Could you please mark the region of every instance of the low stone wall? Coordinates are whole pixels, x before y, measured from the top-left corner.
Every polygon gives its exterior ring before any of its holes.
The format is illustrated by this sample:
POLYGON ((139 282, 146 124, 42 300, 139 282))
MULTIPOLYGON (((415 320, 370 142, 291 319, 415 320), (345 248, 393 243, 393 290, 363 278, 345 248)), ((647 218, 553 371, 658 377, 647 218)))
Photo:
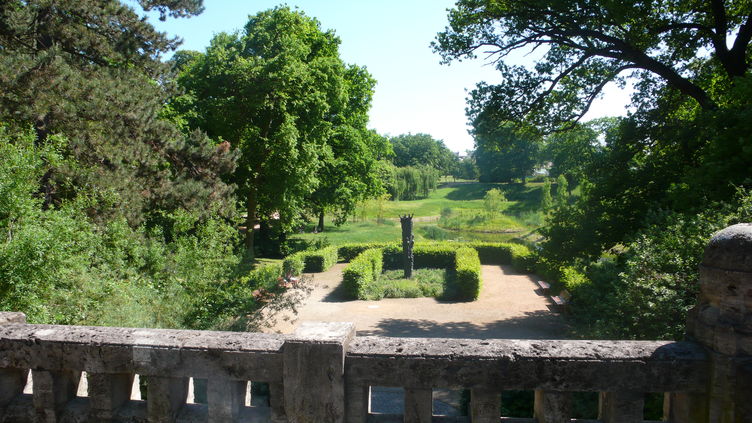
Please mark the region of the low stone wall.
POLYGON ((274 423, 457 422, 487 423, 512 422, 499 415, 501 390, 535 390, 535 419, 538 423, 571 422, 571 392, 600 392, 599 419, 603 423, 642 422, 645 392, 665 393, 665 420, 680 423, 752 423, 752 225, 740 224, 719 232, 709 244, 700 270, 700 299, 688 319, 689 342, 494 340, 357 337, 351 323, 303 323, 293 335, 38 325, 27 325, 21 313, 0 313, 0 422, 270 422, 274 423), (470 389, 470 417, 433 416, 432 391, 438 388, 470 389), (371 414, 370 388, 376 386, 404 387, 404 415, 371 414), (249 381, 269 383, 269 402, 267 407, 249 406, 245 400, 249 381), (187 404, 189 378, 206 379, 206 404, 187 404), (132 400, 130 395, 135 374, 147 381, 146 401, 132 400), (87 373, 88 396, 76 396, 82 371, 87 373), (34 380, 30 395, 24 393, 30 371, 34 380))
POLYGON ((642 395, 646 392, 705 393, 709 362, 705 351, 697 344, 686 342, 473 340, 366 337, 355 337, 354 326, 346 323, 306 323, 292 336, 249 333, 36 325, 23 324, 19 315, 0 314, 0 375, 0 401, 5 421, 80 422, 84 421, 219 422, 251 421, 294 422, 390 421, 433 422, 431 406, 433 388, 471 389, 472 416, 463 420, 475 422, 498 422, 501 390, 535 390, 538 421, 557 421, 554 416, 567 416, 570 401, 566 392, 581 391, 603 392, 603 402, 621 402, 620 415, 642 416, 642 395), (405 387, 405 417, 370 414, 368 406, 371 386, 405 387), (244 400, 248 381, 264 381, 270 385, 269 407, 249 407, 244 400), (207 380, 207 404, 186 404, 189 377, 207 380), (129 399, 135 374, 147 380, 147 400, 136 401, 129 399), (88 397, 75 396, 81 372, 88 373, 88 397), (22 394, 30 369, 33 377, 33 394, 22 394))

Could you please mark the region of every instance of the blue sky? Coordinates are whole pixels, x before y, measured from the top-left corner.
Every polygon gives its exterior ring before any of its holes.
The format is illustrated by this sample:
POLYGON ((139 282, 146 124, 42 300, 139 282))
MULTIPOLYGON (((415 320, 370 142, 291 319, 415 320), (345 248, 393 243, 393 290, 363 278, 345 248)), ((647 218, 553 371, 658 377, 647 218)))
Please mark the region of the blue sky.
MULTIPOLYGON (((431 51, 429 44, 447 24, 447 9, 453 6, 453 0, 297 0, 283 3, 298 8, 321 22, 322 30, 333 29, 342 40, 340 52, 343 61, 367 67, 378 83, 374 97, 369 126, 384 135, 424 132, 444 141, 451 150, 462 151, 473 148, 473 141, 468 132, 467 119, 464 113, 467 93, 479 81, 495 82, 499 79, 497 72, 481 60, 441 65, 439 56, 431 51)), ((187 19, 150 20, 159 30, 184 39, 182 49, 203 51, 214 34, 221 32, 232 32, 242 28, 250 15, 283 4, 278 1, 222 0, 205 0, 205 12, 199 16, 187 19)), ((624 114, 627 95, 615 87, 607 87, 605 98, 594 105, 587 118, 624 114)), ((530 62, 529 58, 521 55, 511 59, 520 62, 530 62)))

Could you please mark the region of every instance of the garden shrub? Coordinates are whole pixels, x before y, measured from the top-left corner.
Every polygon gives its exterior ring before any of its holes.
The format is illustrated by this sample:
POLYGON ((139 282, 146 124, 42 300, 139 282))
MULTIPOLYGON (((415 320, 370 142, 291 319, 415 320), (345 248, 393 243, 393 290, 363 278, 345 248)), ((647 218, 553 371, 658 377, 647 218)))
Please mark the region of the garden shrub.
POLYGON ((368 300, 375 300, 383 298, 419 298, 425 296, 419 285, 415 282, 410 280, 400 279, 402 280, 389 280, 380 282, 370 294, 368 300))
POLYGON ((304 272, 323 272, 327 270, 337 263, 339 256, 337 246, 332 246, 314 251, 304 251, 292 254, 284 259, 283 264, 283 270, 285 275, 299 276, 304 272))
MULTIPOLYGON (((446 243, 420 243, 414 245, 413 251, 414 255, 414 268, 448 268, 453 265, 454 253, 457 248, 458 244, 446 243)), ((384 248, 384 268, 389 269, 398 269, 403 267, 403 251, 401 246, 395 245, 391 245, 384 248)))
POLYGON ((586 275, 578 270, 572 266, 565 266, 560 269, 561 275, 559 281, 563 286, 563 288, 567 290, 571 293, 575 292, 581 287, 590 282, 586 275))
POLYGON ((306 272, 323 272, 327 270, 337 263, 338 259, 338 248, 335 246, 331 246, 305 254, 304 259, 306 272))
POLYGON ((443 241, 452 238, 453 234, 437 226, 427 226, 422 228, 422 234, 425 238, 438 241, 443 241))
POLYGON ((304 251, 302 252, 295 253, 286 257, 283 262, 283 271, 285 275, 300 276, 306 267, 306 257, 308 252, 304 251))
POLYGON ((467 247, 456 249, 454 269, 455 269, 454 280, 455 289, 457 293, 457 299, 461 300, 470 301, 476 300, 479 296, 481 288, 481 263, 477 251, 472 248, 467 247))
POLYGON ((476 242, 466 244, 466 246, 474 248, 477 252, 480 260, 482 264, 509 265, 512 261, 512 250, 509 243, 477 242, 476 242))
POLYGON ((535 254, 526 246, 518 244, 508 244, 511 252, 511 265, 519 272, 530 272, 534 271, 536 262, 535 254))
POLYGON ((383 260, 382 255, 383 253, 381 249, 375 248, 363 252, 350 262, 343 272, 343 286, 346 292, 350 297, 360 299, 367 299, 370 291, 374 289, 373 285, 382 271, 383 260))
POLYGON ((392 245, 396 245, 396 243, 377 243, 353 243, 340 245, 338 251, 339 257, 342 261, 346 262, 350 262, 363 252, 370 249, 377 248, 383 248, 392 245))

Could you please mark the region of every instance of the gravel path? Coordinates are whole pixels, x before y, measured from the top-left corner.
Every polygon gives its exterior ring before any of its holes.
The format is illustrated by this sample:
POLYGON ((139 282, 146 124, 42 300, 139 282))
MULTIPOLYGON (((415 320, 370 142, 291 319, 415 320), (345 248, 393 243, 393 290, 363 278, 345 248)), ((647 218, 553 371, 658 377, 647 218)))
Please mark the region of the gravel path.
POLYGON ((297 309, 297 314, 292 313, 277 320, 276 324, 264 330, 268 332, 292 333, 300 321, 350 321, 355 323, 358 335, 374 335, 400 337, 433 337, 521 339, 562 339, 566 332, 565 323, 559 315, 550 311, 548 299, 537 291, 536 276, 516 273, 510 266, 482 265, 483 288, 479 300, 472 302, 441 302, 431 298, 403 299, 385 299, 378 301, 349 301, 336 288, 340 285, 345 264, 339 263, 328 271, 311 275, 313 288, 310 295, 297 309))

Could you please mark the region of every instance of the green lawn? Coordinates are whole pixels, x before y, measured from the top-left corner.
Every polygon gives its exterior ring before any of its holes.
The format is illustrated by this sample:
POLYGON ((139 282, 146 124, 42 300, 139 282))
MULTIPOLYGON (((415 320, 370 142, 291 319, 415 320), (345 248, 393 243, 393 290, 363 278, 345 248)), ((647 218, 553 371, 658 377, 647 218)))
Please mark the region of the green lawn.
POLYGON ((290 238, 310 242, 326 240, 329 244, 336 245, 352 242, 373 242, 398 241, 402 238, 398 216, 411 213, 416 217, 434 217, 428 221, 421 221, 417 218, 414 224, 416 241, 436 239, 476 240, 481 241, 505 241, 528 234, 540 225, 542 218, 537 209, 540 202, 540 188, 543 183, 513 184, 504 184, 469 182, 449 183, 444 184, 424 199, 411 201, 384 201, 372 200, 359 207, 354 217, 340 227, 336 227, 327 219, 324 233, 313 233, 314 223, 308 224, 303 233, 294 235, 290 238), (502 212, 490 217, 483 207, 483 198, 486 192, 493 188, 499 188, 504 192, 507 199, 502 212), (439 221, 443 210, 445 218, 439 221), (449 208, 452 212, 446 217, 449 208), (379 215, 383 219, 378 222, 379 215), (503 233, 513 231, 517 233, 503 233))

